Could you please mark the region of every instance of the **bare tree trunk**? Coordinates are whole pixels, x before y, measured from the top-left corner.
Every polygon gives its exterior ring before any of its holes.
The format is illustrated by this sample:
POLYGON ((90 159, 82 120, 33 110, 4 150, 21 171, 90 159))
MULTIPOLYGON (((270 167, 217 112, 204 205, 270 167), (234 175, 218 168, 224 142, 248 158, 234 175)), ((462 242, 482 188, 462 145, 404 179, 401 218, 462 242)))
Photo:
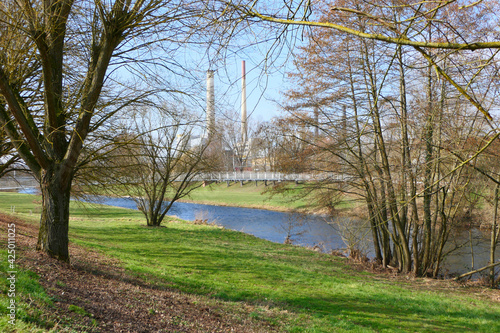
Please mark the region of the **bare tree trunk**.
POLYGON ((472 275, 476 273, 478 273, 489 268, 493 268, 499 265, 500 265, 500 262, 498 262, 486 266, 479 269, 474 270, 467 273, 465 273, 453 279, 455 280, 459 280, 463 278, 464 277, 472 275))
POLYGON ((69 262, 69 252, 68 248, 69 238, 68 234, 69 224, 69 211, 70 199, 71 179, 63 179, 60 169, 43 171, 40 187, 42 194, 42 209, 37 247, 37 250, 44 251, 53 257, 64 261, 69 262))
POLYGON ((436 254, 433 272, 433 278, 437 277, 442 259, 442 255, 446 242, 448 230, 448 217, 445 212, 446 193, 447 189, 443 187, 442 192, 443 192, 442 197, 442 202, 440 206, 439 210, 441 217, 441 224, 440 231, 438 239, 439 240, 438 247, 436 254))
MULTIPOLYGON (((398 63, 399 61, 400 85, 401 120, 402 152, 402 196, 402 200, 405 205, 409 205, 411 209, 411 220, 409 224, 413 225, 412 241, 413 263, 413 271, 417 273, 420 269, 419 250, 418 245, 419 223, 418 210, 416 200, 417 197, 416 182, 412 167, 408 129, 408 115, 407 110, 405 70, 403 65, 404 61, 401 47, 397 50, 398 63), (410 188, 409 199, 406 194, 408 184, 410 188)), ((407 216, 408 212, 408 208, 402 209, 402 215, 407 216)))
MULTIPOLYGON (((366 194, 366 199, 365 199, 369 213, 370 221, 370 225, 372 233, 372 240, 374 247, 376 260, 382 263, 383 267, 387 266, 391 258, 390 245, 386 245, 385 242, 382 242, 382 250, 380 246, 381 244, 379 233, 382 227, 380 223, 379 214, 377 207, 378 205, 376 192, 363 150, 362 136, 362 132, 359 119, 356 95, 356 90, 354 86, 355 79, 353 77, 353 72, 351 66, 351 60, 349 56, 348 61, 349 65, 350 85, 353 103, 354 119, 356 131, 356 150, 355 155, 359 162, 359 174, 364 186, 366 194)), ((345 107, 343 110, 343 127, 347 126, 346 113, 345 107)), ((387 219, 383 222, 387 223, 387 219)))
POLYGON ((433 97, 432 92, 432 69, 430 64, 428 70, 427 95, 427 117, 423 136, 426 148, 425 153, 424 181, 423 204, 423 231, 424 233, 423 246, 422 273, 425 274, 425 271, 429 268, 431 259, 431 242, 432 238, 431 211, 431 203, 432 191, 431 184, 432 176, 433 146, 433 110, 432 101, 433 97))
MULTIPOLYGON (((377 226, 381 232, 383 256, 383 263, 384 267, 388 265, 392 259, 391 255, 390 238, 388 230, 388 223, 389 219, 388 210, 386 186, 384 179, 384 173, 376 161, 375 168, 379 176, 380 181, 378 186, 380 195, 378 197, 376 208, 377 226)), ((375 193, 375 183, 373 186, 373 190, 375 193)), ((376 159, 376 152, 375 157, 376 159)))
MULTIPOLYGON (((492 222, 492 226, 490 244, 490 264, 494 264, 495 260, 495 253, 497 241, 497 225, 498 209, 499 193, 499 189, 500 185, 497 183, 495 188, 494 197, 494 217, 492 222)), ((491 287, 495 287, 495 267, 491 267, 490 272, 490 277, 491 287)))
MULTIPOLYGON (((437 148, 434 155, 434 159, 438 162, 434 170, 435 174, 438 180, 435 187, 437 189, 441 189, 442 194, 440 199, 439 190, 435 197, 436 213, 434 226, 433 227, 434 232, 439 231, 439 233, 436 238, 436 243, 434 253, 436 253, 430 265, 434 265, 433 272, 433 277, 436 278, 438 274, 443 257, 442 259, 444 247, 448 238, 448 224, 450 220, 450 215, 445 212, 448 187, 441 187, 441 173, 439 165, 441 158, 441 152, 440 148, 437 148), (437 222, 438 214, 441 218, 441 224, 438 231, 437 222)), ((443 118, 446 106, 446 82, 442 80, 441 85, 439 111, 437 109, 436 120, 437 124, 436 133, 434 134, 436 145, 437 147, 442 147, 442 138, 443 118)), ((442 62, 446 65, 446 60, 442 62)), ((452 198, 455 196, 452 193, 452 198)))

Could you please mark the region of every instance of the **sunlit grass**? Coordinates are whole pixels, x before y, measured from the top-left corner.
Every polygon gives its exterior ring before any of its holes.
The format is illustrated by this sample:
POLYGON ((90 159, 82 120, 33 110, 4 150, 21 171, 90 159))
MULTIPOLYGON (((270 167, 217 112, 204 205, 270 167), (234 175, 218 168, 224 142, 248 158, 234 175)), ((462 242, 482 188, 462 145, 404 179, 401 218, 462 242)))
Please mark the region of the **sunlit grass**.
POLYGON ((2 315, 0 318, 0 332, 46 332, 55 325, 54 321, 45 314, 50 312, 50 308, 53 304, 53 300, 47 295, 45 291, 38 282, 39 277, 35 273, 24 270, 16 266, 12 269, 8 264, 7 260, 8 256, 7 250, 5 247, 0 250, 0 256, 2 259, 0 262, 0 277, 1 281, 0 285, 2 292, 0 295, 0 312, 2 315), (7 280, 8 277, 14 277, 12 286, 15 286, 11 289, 11 281, 7 280), (16 315, 12 318, 7 315, 11 313, 16 315), (13 299, 14 303, 10 303, 13 299))
MULTIPOLYGON (((242 185, 238 182, 232 182, 228 187, 225 182, 219 183, 213 183, 205 187, 199 187, 191 193, 188 199, 198 203, 213 204, 245 207, 264 208, 276 210, 295 210, 314 211, 320 208, 315 204, 316 200, 309 193, 308 195, 304 184, 296 184, 293 182, 275 183, 285 187, 286 191, 279 193, 273 190, 273 183, 269 181, 267 187, 261 180, 257 184, 254 182, 246 182, 242 185)), ((335 209, 341 210, 355 207, 358 203, 348 198, 344 198, 335 205, 335 209)), ((307 184, 310 186, 315 184, 307 184)))
POLYGON ((271 195, 270 190, 272 186, 272 182, 267 186, 262 182, 254 183, 256 182, 246 182, 242 185, 238 182, 232 182, 229 186, 225 182, 221 183, 213 183, 208 186, 198 188, 191 193, 188 199, 201 203, 251 207, 283 209, 285 210, 306 208, 311 203, 305 197, 297 200, 294 196, 300 193, 302 187, 293 185, 291 182, 289 186, 294 190, 288 194, 279 194, 271 195))
MULTIPOLYGON (((432 331, 453 332, 463 331, 478 332, 500 332, 500 305, 472 294, 420 288, 421 280, 406 282, 382 278, 351 268, 343 259, 297 247, 269 242, 249 235, 212 226, 196 225, 172 219, 164 228, 147 228, 140 212, 116 208, 73 204, 70 231, 71 241, 81 245, 96 248, 108 255, 118 258, 129 271, 153 283, 186 292, 236 302, 250 303, 258 308, 251 315, 262 320, 277 321, 286 330, 292 332, 340 332, 344 331, 375 332, 428 332, 432 331)), ((26 195, 0 194, 0 210, 7 211, 9 205, 5 201, 15 202, 19 210, 17 214, 30 214, 21 210, 33 210, 34 197, 26 195)))

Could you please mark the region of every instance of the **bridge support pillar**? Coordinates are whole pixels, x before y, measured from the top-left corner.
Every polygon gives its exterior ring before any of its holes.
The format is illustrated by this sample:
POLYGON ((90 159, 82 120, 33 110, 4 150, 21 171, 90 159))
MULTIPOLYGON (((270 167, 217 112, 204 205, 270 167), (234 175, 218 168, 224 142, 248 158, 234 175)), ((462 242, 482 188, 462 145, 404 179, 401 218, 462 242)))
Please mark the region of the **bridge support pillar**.
POLYGON ((244 184, 244 182, 242 179, 240 182, 240 183, 241 188, 244 184))
POLYGON ((226 182, 227 187, 231 186, 230 185, 230 181, 228 179, 226 182))
POLYGON ((258 181, 256 179, 255 184, 256 188, 258 185, 258 181))

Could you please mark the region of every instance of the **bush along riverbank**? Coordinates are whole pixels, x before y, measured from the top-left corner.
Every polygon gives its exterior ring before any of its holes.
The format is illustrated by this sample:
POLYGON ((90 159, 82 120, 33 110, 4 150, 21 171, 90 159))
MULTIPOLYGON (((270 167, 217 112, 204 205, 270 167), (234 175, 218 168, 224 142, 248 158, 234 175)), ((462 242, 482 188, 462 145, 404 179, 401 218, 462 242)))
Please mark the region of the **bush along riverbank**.
MULTIPOLYGON (((163 228, 147 228, 140 212, 96 205, 72 204, 70 230, 72 260, 70 265, 55 261, 35 251, 40 196, 0 193, 2 244, 7 244, 6 231, 11 223, 16 223, 17 271, 26 276, 29 283, 20 282, 16 300, 18 309, 29 309, 17 313, 16 326, 12 327, 6 320, 8 295, 3 291, 1 298, 2 314, 0 331, 47 331, 52 330, 149 332, 162 330, 169 332, 274 332, 336 332, 351 331, 374 332, 456 331, 487 332, 500 331, 500 295, 498 290, 446 281, 423 279, 408 279, 389 274, 374 274, 357 269, 345 259, 293 246, 273 243, 245 234, 214 226, 198 225, 171 218, 163 228)), ((2 291, 9 287, 6 278, 2 275, 2 291)))

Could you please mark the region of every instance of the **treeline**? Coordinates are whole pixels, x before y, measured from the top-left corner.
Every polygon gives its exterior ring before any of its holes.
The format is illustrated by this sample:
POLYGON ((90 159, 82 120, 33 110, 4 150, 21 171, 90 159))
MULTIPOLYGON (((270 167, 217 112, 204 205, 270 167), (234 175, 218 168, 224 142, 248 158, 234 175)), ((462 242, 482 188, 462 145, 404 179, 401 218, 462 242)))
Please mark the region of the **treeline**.
MULTIPOLYGON (((294 58, 295 71, 289 73, 290 89, 285 94, 284 116, 272 123, 273 133, 283 133, 274 139, 275 168, 292 172, 328 172, 350 175, 348 184, 328 180, 305 186, 326 207, 334 208, 340 193, 353 198, 362 198, 368 214, 376 260, 384 266, 393 265, 403 272, 411 272, 418 276, 437 276, 448 249, 447 244, 454 231, 472 223, 478 208, 491 212, 481 224, 491 229, 491 263, 495 262, 495 249, 498 241, 497 220, 500 146, 496 124, 484 114, 498 108, 498 66, 491 61, 497 51, 487 50, 456 53, 437 49, 420 52, 414 48, 346 35, 340 35, 332 29, 310 28, 299 54, 294 58), (465 88, 484 108, 472 104, 467 95, 459 94, 453 83, 465 88), (443 78, 440 71, 453 78, 452 82, 443 78)), ((338 24, 360 31, 365 31, 372 20, 358 16, 355 20, 326 6, 318 21, 338 24)), ((447 40, 448 33, 428 25, 419 32, 423 40, 447 40)), ((484 13, 478 12, 475 17, 470 17, 470 35, 478 34, 473 22, 485 20, 484 13)), ((392 14, 395 22, 403 20, 408 13, 394 10, 392 14)), ((495 281, 495 271, 491 268, 491 282, 495 281)))

